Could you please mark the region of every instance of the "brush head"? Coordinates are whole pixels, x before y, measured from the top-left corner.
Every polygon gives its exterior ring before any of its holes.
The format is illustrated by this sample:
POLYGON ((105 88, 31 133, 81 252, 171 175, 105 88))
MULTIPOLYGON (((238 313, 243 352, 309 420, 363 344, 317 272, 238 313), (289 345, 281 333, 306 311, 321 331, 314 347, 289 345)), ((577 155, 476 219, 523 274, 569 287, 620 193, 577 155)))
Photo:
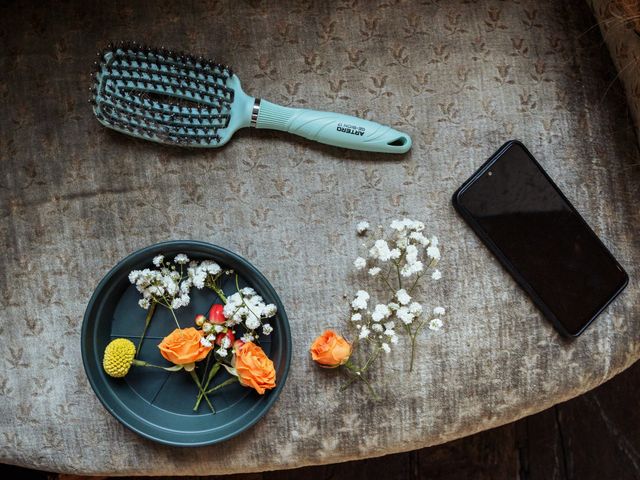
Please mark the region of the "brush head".
POLYGON ((161 143, 191 147, 219 147, 228 140, 224 131, 229 125, 234 97, 234 75, 230 67, 202 58, 161 48, 151 48, 136 44, 122 42, 116 45, 109 45, 106 50, 99 54, 91 101, 96 116, 103 125, 129 135, 161 143))

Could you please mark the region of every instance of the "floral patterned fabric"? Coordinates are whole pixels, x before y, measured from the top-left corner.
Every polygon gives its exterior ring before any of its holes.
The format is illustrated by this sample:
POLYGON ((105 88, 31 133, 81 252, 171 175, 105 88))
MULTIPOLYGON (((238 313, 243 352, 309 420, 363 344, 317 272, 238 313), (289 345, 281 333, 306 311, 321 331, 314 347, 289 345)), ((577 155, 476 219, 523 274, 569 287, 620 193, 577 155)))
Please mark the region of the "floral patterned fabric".
POLYGON ((0 262, 2 348, 0 354, 0 461, 62 471, 101 474, 214 474, 292 467, 374 456, 440 443, 518 419, 595 387, 640 358, 639 215, 640 158, 624 95, 615 70, 587 4, 560 0, 397 1, 271 1, 265 2, 57 2, 5 3, 0 7, 3 47, 0 53, 0 158, 0 236, 4 249, 0 262), (80 327, 85 307, 100 278, 123 256, 150 243, 184 237, 220 244, 248 258, 270 279, 286 306, 294 337, 293 365, 283 394, 263 420, 243 435, 218 446, 182 449, 156 445, 127 430, 104 409, 87 383, 80 356, 80 327), (353 113, 403 129, 413 137, 414 147, 404 158, 342 150, 267 131, 243 130, 224 149, 201 151, 171 148, 132 139, 99 126, 86 102, 95 52, 111 39, 132 39, 206 54, 234 66, 247 92, 284 104, 353 113), (627 269, 632 281, 624 294, 576 342, 563 341, 451 208, 450 195, 496 148, 513 137, 526 144, 627 269), (434 303, 447 307, 443 334, 420 336, 416 370, 406 374, 408 358, 401 358, 377 387, 382 399, 376 404, 355 387, 341 394, 331 373, 314 368, 307 348, 323 327, 339 327, 347 312, 347 299, 362 282, 350 272, 360 244, 353 229, 359 220, 383 224, 402 215, 424 220, 443 243, 442 280, 428 291, 434 303))

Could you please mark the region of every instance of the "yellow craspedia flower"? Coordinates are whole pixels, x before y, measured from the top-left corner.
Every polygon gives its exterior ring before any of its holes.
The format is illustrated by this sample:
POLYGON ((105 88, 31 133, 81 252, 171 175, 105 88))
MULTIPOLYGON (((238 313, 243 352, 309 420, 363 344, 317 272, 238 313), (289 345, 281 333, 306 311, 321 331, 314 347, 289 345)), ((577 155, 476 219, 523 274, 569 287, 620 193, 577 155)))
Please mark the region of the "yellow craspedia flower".
POLYGON ((111 341, 107 346, 104 353, 103 363, 103 367, 106 373, 111 376, 117 378, 122 378, 127 374, 130 368, 136 352, 136 347, 132 341, 124 338, 118 338, 111 341))

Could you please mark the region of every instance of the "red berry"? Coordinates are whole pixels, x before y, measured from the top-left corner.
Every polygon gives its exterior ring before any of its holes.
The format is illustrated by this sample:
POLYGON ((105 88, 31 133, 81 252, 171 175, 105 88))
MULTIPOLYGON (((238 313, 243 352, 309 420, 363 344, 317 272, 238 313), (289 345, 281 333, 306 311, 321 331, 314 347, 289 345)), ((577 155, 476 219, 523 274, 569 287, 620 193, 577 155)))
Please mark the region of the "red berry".
POLYGON ((216 324, 225 324, 226 319, 223 313, 224 306, 220 304, 214 304, 211 308, 208 314, 209 322, 216 324))
POLYGON ((232 346, 235 340, 235 336, 231 330, 227 330, 227 332, 225 333, 219 333, 217 336, 215 341, 216 345, 221 345, 224 338, 229 338, 230 343, 228 344, 232 346))

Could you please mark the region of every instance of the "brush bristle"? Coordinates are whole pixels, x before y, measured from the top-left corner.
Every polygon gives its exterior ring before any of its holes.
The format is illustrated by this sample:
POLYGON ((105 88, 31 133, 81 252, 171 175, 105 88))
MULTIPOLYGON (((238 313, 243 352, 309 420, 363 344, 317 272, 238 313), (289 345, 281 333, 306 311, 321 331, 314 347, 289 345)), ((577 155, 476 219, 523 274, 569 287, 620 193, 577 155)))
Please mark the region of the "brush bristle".
POLYGON ((202 58, 161 48, 154 48, 134 43, 121 42, 116 45, 110 43, 106 49, 98 54, 100 60, 96 64, 95 83, 90 101, 94 106, 94 113, 103 124, 118 131, 157 142, 183 146, 214 146, 221 141, 219 130, 226 128, 229 123, 234 92, 228 85, 233 73, 230 67, 202 58))

